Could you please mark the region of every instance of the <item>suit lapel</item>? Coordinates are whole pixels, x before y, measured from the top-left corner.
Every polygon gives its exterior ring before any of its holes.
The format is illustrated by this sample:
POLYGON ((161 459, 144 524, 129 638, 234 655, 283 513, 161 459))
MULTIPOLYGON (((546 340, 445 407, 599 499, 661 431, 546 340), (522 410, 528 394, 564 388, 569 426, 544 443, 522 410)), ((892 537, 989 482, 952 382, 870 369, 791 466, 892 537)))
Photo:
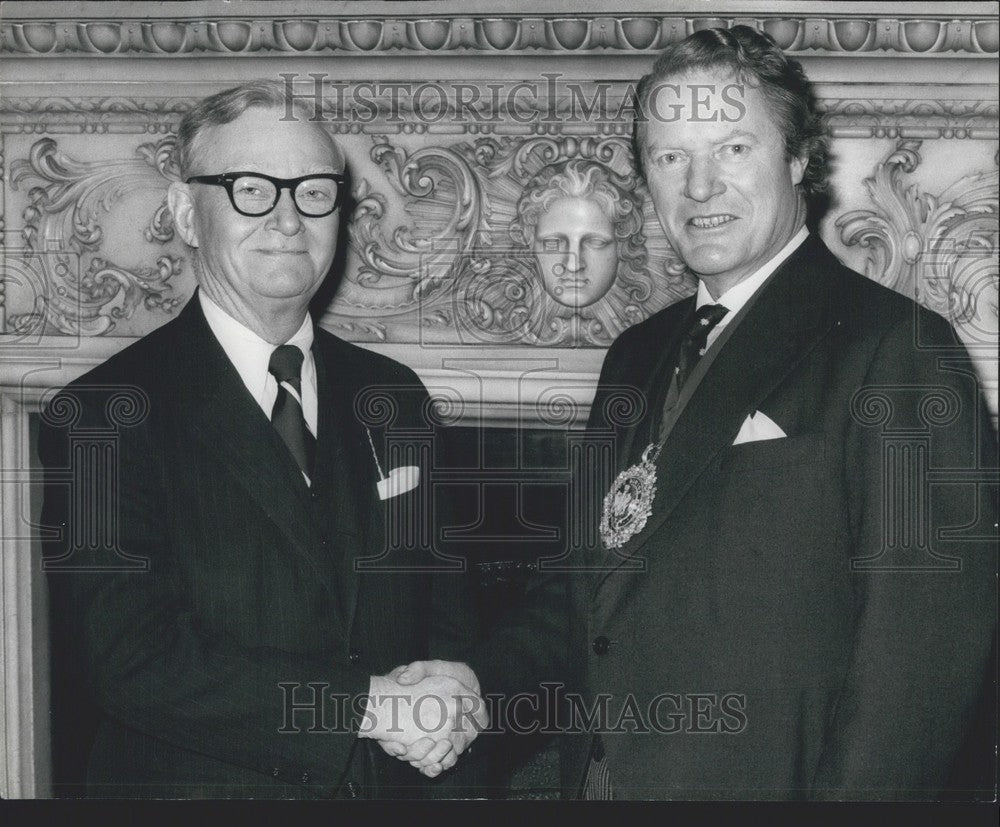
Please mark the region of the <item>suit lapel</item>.
POLYGON ((641 551, 647 540, 655 534, 708 464, 732 443, 744 419, 754 412, 832 326, 828 277, 834 259, 818 239, 810 237, 774 274, 715 359, 675 423, 656 462, 657 490, 652 513, 643 530, 626 545, 612 565, 598 579, 599 586, 610 572, 641 551))
POLYGON ((681 342, 695 308, 696 296, 691 296, 677 305, 678 315, 670 327, 652 346, 658 350, 658 357, 653 371, 643 389, 649 408, 641 429, 632 429, 623 449, 631 464, 639 461, 642 453, 648 445, 659 440, 659 429, 672 378, 672 371, 681 342))
POLYGON ((345 630, 349 635, 357 609, 360 578, 354 567, 356 559, 381 548, 380 524, 373 521, 378 509, 376 486, 378 478, 366 432, 357 419, 354 407, 359 390, 356 372, 351 369, 352 362, 347 353, 341 353, 338 340, 317 328, 313 351, 316 360, 319 406, 316 481, 319 490, 326 492, 322 507, 330 509, 325 520, 329 533, 338 537, 330 552, 338 557, 333 561, 337 575, 339 603, 345 630))
POLYGON ((230 474, 233 480, 290 540, 290 546, 321 580, 328 584, 329 578, 313 556, 319 540, 309 509, 309 493, 297 465, 262 411, 247 389, 205 320, 195 294, 181 313, 178 364, 180 368, 179 403, 202 450, 230 474))
MULTIPOLYGON (((641 356, 627 363, 627 368, 634 369, 621 377, 612 377, 613 389, 620 384, 629 389, 635 388, 646 405, 646 412, 637 426, 619 431, 616 445, 614 469, 609 483, 623 470, 639 462, 644 449, 659 438, 657 433, 670 381, 669 369, 686 327, 686 320, 693 313, 696 297, 690 296, 665 309, 646 340, 638 345, 643 351, 655 355, 644 361, 641 356)), ((586 561, 592 571, 595 585, 603 577, 610 560, 618 560, 614 565, 620 565, 626 558, 622 549, 606 550, 601 542, 590 546, 586 561)), ((607 404, 606 399, 601 396, 594 399, 594 406, 600 408, 607 404)), ((605 416, 601 413, 602 427, 606 427, 605 416)))
POLYGON ((342 462, 342 456, 345 450, 343 439, 344 416, 350 411, 345 411, 344 388, 333 386, 328 362, 332 361, 329 355, 314 339, 313 352, 316 366, 318 406, 316 476, 319 483, 329 483, 336 479, 335 471, 342 462))

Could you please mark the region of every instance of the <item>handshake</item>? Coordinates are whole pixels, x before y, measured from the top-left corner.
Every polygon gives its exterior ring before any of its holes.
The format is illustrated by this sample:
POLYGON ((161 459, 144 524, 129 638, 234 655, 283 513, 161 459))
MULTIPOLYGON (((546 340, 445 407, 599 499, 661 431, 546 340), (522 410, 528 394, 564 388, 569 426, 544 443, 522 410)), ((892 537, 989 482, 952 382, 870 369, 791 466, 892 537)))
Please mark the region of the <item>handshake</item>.
POLYGON ((489 716, 480 693, 479 681, 471 668, 462 663, 430 659, 398 667, 386 676, 372 676, 367 708, 359 737, 375 739, 386 753, 408 763, 432 779, 455 765, 460 755, 489 723, 489 716))

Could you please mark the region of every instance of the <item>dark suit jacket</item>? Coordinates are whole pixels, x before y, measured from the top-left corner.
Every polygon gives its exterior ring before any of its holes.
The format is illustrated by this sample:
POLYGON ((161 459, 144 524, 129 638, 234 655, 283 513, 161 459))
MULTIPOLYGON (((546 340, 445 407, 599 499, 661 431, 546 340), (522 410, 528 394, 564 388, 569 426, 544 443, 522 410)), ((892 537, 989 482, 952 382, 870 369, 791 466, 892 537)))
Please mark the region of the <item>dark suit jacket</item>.
POLYGON ((356 737, 371 676, 427 655, 460 657, 474 627, 465 576, 430 552, 428 459, 434 433, 426 419, 427 392, 410 369, 316 329, 319 411, 315 480, 311 489, 208 327, 196 299, 176 318, 62 390, 44 414, 38 447, 48 475, 42 524, 57 529, 43 546, 52 590, 57 640, 84 659, 83 673, 102 713, 88 765, 89 795, 172 797, 378 796, 420 794, 427 784, 417 772, 356 737), (377 471, 365 423, 384 470, 401 465, 422 465, 421 485, 408 493, 381 502, 376 495, 377 471))
MULTIPOLYGON (((646 527, 617 553, 578 545, 561 565, 605 569, 540 577, 531 608, 510 621, 473 660, 485 691, 518 691, 544 680, 559 682, 596 721, 564 714, 557 728, 579 732, 562 738, 562 793, 577 796, 584 778, 594 730, 600 727, 616 797, 654 799, 901 799, 935 797, 943 786, 982 687, 996 616, 996 441, 967 355, 944 320, 846 268, 813 236, 780 267, 717 354, 681 413, 656 462, 659 488, 646 527), (786 439, 732 445, 744 419, 761 410, 784 430, 786 439)), ((599 501, 616 474, 636 461, 655 435, 674 355, 694 298, 678 303, 625 332, 607 352, 587 436, 614 446, 613 459, 602 468, 577 472, 574 502, 599 501)), ((577 515, 596 533, 599 510, 577 515)))

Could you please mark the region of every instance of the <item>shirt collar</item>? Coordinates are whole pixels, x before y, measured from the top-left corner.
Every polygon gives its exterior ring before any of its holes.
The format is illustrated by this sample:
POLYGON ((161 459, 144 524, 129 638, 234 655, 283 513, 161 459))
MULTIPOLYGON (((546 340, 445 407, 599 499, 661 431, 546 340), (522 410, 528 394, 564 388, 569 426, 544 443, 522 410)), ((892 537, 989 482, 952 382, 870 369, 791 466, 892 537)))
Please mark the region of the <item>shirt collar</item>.
MULTIPOLYGON (((203 290, 198 290, 198 296, 201 307, 209 326, 248 389, 258 404, 264 398, 265 388, 269 374, 268 365, 275 346, 232 317, 207 296, 203 290)), ((301 348, 308 365, 314 333, 311 317, 307 314, 302 324, 296 333, 286 342, 301 348)))

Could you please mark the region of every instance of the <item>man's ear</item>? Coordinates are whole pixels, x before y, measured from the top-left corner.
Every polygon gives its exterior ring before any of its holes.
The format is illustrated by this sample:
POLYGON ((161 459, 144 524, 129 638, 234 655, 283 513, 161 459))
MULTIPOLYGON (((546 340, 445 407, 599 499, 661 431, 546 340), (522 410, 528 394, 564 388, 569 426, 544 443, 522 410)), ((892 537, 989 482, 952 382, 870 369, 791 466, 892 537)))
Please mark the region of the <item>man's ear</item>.
POLYGON ((168 189, 167 197, 168 205, 176 230, 182 239, 191 247, 198 247, 199 245, 194 225, 194 206, 189 185, 181 182, 172 182, 168 189))
POLYGON ((809 160, 807 156, 792 158, 789 163, 790 167, 790 173, 793 186, 798 186, 802 182, 809 160))

